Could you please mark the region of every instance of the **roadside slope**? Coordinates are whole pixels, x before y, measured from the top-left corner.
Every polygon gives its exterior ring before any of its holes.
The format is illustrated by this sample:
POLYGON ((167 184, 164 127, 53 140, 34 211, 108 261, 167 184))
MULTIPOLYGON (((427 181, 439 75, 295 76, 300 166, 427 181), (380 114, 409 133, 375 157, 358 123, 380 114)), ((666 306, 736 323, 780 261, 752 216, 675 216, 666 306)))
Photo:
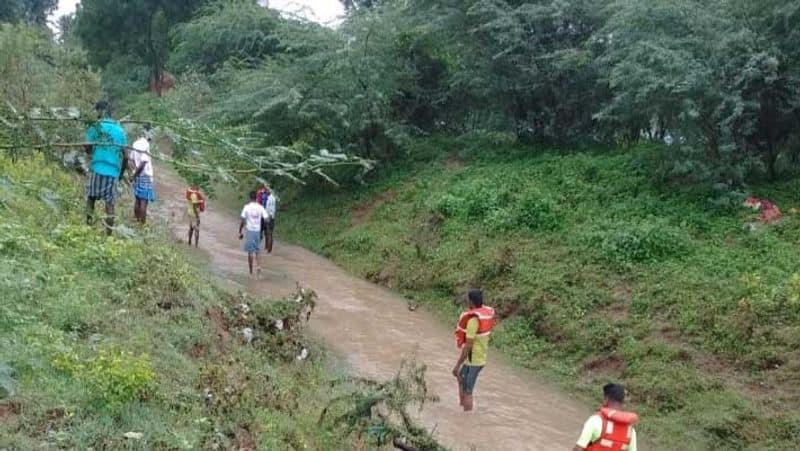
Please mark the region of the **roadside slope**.
MULTIPOLYGON (((324 350, 297 330, 278 332, 261 329, 251 345, 245 345, 239 333, 241 322, 287 314, 287 305, 254 296, 240 297, 220 288, 219 281, 189 259, 161 227, 128 229, 123 218, 113 237, 107 238, 100 227, 85 227, 83 212, 83 181, 62 170, 49 159, 40 155, 12 160, 0 155, 0 449, 233 449, 243 451, 258 449, 372 449, 367 440, 329 422, 319 422, 320 414, 331 399, 359 391, 358 385, 331 382, 344 376, 333 367, 324 350), (294 361, 299 345, 311 348, 311 356, 302 362, 294 361), (254 313, 245 319, 240 314, 242 302, 247 302, 254 313)), ((128 216, 130 207, 127 195, 119 209, 120 216, 128 216)), ((345 406, 333 410, 334 415, 342 414, 345 406)))
POLYGON ((754 232, 743 226, 757 216, 739 207, 741 200, 735 193, 705 191, 673 186, 660 190, 642 168, 658 149, 636 149, 630 152, 529 155, 530 149, 504 148, 487 151, 481 142, 418 142, 411 153, 436 154, 426 147, 459 149, 461 155, 477 155, 474 161, 464 161, 454 154, 448 159, 386 174, 371 186, 348 192, 311 193, 294 201, 285 196, 278 234, 328 257, 352 272, 399 292, 436 311, 448 322, 457 314, 452 299, 472 284, 486 288, 491 303, 506 316, 493 341, 522 365, 538 371, 590 399, 600 384, 614 379, 627 385, 633 407, 642 414, 641 436, 655 438, 654 449, 672 449, 676 436, 690 441, 693 449, 743 448, 782 449, 792 448, 800 436, 800 340, 800 270, 795 253, 800 245, 800 217, 789 213, 800 187, 797 182, 756 187, 753 194, 774 200, 785 212, 782 225, 756 228, 754 232))

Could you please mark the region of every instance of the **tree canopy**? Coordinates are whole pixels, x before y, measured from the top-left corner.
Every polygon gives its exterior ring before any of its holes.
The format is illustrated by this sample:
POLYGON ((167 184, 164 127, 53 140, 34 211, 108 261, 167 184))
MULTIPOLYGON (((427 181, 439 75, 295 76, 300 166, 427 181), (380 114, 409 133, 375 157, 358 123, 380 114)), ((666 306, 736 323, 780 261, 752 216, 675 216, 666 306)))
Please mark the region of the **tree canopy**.
POLYGON ((786 0, 760 2, 676 0, 642 2, 635 0, 439 0, 343 1, 349 15, 336 29, 281 15, 250 0, 160 2, 156 0, 138 0, 121 6, 106 0, 86 0, 78 14, 76 29, 94 63, 106 67, 106 85, 123 94, 166 66, 179 75, 179 84, 204 95, 184 110, 211 123, 253 126, 275 144, 339 148, 384 161, 403 157, 406 139, 429 134, 495 134, 524 143, 568 149, 588 145, 631 145, 644 140, 662 144, 661 174, 668 178, 740 185, 747 179, 792 173, 800 160, 800 133, 795 125, 800 117, 800 5, 786 0))

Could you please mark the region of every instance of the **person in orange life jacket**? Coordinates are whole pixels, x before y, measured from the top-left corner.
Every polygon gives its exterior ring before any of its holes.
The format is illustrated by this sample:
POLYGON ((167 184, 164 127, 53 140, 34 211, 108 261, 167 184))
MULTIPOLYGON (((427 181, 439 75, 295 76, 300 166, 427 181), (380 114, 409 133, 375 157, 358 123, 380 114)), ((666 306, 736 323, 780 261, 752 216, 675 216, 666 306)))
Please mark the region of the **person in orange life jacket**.
POLYGON ((573 451, 637 451, 637 438, 634 426, 638 420, 638 416, 634 413, 622 410, 625 394, 623 385, 610 383, 603 387, 604 398, 603 403, 598 413, 590 417, 585 423, 581 434, 573 451))
POLYGON ((464 411, 471 411, 473 407, 473 391, 479 374, 485 365, 490 334, 495 324, 495 313, 493 308, 483 305, 483 292, 478 289, 470 289, 467 295, 469 309, 460 316, 456 331, 456 345, 461 351, 452 373, 458 380, 460 404, 464 411))

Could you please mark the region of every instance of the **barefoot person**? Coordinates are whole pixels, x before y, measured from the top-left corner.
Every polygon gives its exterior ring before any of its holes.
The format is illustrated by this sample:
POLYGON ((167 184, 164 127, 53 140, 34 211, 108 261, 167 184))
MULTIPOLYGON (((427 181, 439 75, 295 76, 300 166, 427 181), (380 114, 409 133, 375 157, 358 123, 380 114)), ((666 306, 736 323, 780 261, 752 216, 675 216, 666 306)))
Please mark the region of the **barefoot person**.
POLYGON ((199 242, 200 215, 205 209, 205 197, 203 193, 200 189, 197 183, 192 183, 186 192, 185 196, 188 204, 188 208, 187 212, 189 224, 188 239, 189 246, 192 246, 192 239, 194 236, 195 242, 195 247, 197 247, 199 242))
POLYGON ((268 214, 262 205, 257 202, 257 193, 253 190, 249 195, 250 202, 243 207, 239 229, 239 240, 244 239, 244 249, 248 254, 248 263, 250 275, 254 275, 254 265, 257 273, 260 272, 259 251, 262 229, 262 220, 268 219, 268 214), (243 230, 246 226, 246 235, 243 235, 243 230))
POLYGON ((625 394, 623 386, 619 384, 608 384, 603 387, 604 398, 599 412, 588 419, 585 423, 581 434, 573 451, 637 451, 637 439, 636 432, 633 426, 638 421, 638 417, 635 413, 627 412, 622 410, 625 394))
POLYGON ((146 223, 148 203, 155 201, 155 193, 153 185, 153 167, 150 153, 152 136, 148 127, 142 136, 133 143, 129 159, 133 172, 133 180, 132 187, 135 200, 134 207, 134 214, 137 220, 142 224, 146 223))
POLYGON ((262 231, 265 243, 264 248, 268 253, 272 253, 273 243, 273 236, 277 206, 276 201, 276 196, 272 193, 270 189, 266 184, 262 184, 257 193, 257 201, 266 209, 269 218, 264 220, 262 224, 262 231))
POLYGON ((91 169, 86 191, 87 201, 87 223, 92 225, 94 218, 95 202, 100 199, 104 200, 106 216, 105 220, 106 232, 110 235, 114 226, 115 205, 118 194, 117 181, 122 178, 126 167, 127 155, 127 138, 124 130, 120 124, 112 119, 110 115, 110 104, 105 101, 100 101, 95 104, 95 110, 98 115, 98 121, 94 123, 87 129, 85 138, 87 143, 85 150, 91 157, 91 169))
POLYGON ((487 362, 487 353, 490 335, 495 323, 495 313, 493 308, 483 305, 483 292, 478 289, 470 289, 467 295, 468 310, 461 315, 456 330, 456 344, 460 350, 460 354, 452 373, 458 379, 460 404, 464 411, 471 411, 473 407, 473 391, 479 374, 487 362))

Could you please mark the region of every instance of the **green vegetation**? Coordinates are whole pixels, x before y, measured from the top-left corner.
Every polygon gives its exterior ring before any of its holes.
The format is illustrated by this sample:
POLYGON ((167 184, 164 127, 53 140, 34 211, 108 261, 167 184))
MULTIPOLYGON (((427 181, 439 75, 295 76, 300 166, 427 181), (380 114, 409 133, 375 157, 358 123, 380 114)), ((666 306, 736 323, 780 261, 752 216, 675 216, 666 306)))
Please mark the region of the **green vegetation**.
MULTIPOLYGON (((353 390, 348 384, 330 387, 332 368, 323 351, 300 336, 271 340, 269 350, 244 345, 232 322, 234 308, 242 300, 224 293, 209 283, 203 269, 191 266, 181 252, 157 233, 139 232, 133 239, 105 238, 99 231, 83 225, 80 184, 42 159, 11 161, 1 159, 0 199, 3 213, 0 223, 0 295, 0 367, 6 369, 0 406, 0 449, 31 449, 46 446, 73 448, 197 449, 214 445, 246 447, 248 439, 260 449, 341 449, 358 447, 334 428, 315 421, 330 398, 353 390), (300 340, 311 349, 311 359, 301 363, 293 363, 300 340), (140 439, 124 438, 127 431, 142 434, 140 439)), ((266 300, 248 300, 262 312, 277 308, 266 300)))
MULTIPOLYGON (((117 211, 121 217, 113 237, 105 237, 100 228, 85 225, 84 179, 66 171, 61 163, 74 168, 75 158, 61 150, 81 142, 87 106, 99 96, 98 76, 86 67, 84 54, 70 43, 55 44, 43 29, 4 23, 0 25, 0 71, 4 104, 0 108, 0 375, 0 449, 23 450, 42 448, 77 449, 372 449, 398 439, 426 451, 439 449, 427 432, 409 423, 395 421, 408 403, 425 402, 424 367, 412 365, 383 385, 346 378, 321 347, 305 336, 301 327, 316 294, 303 289, 290 301, 256 299, 223 291, 193 256, 169 238, 169 232, 156 226, 132 229, 121 212, 130 211, 127 195, 117 211), (274 327, 277 318, 292 326, 274 327)), ((209 139, 224 140, 220 133, 208 133, 209 139)))
MULTIPOLYGON (((183 175, 209 183, 221 181, 251 185, 269 176, 285 198, 280 230, 362 275, 424 301, 450 322, 455 309, 449 301, 469 285, 483 285, 506 317, 494 342, 524 365, 545 371, 569 386, 587 387, 612 378, 624 381, 644 419, 641 429, 664 449, 674 447, 676 436, 699 449, 792 449, 799 440, 800 276, 796 258, 800 221, 789 211, 800 189, 800 2, 787 0, 573 0, 343 0, 349 14, 337 29, 282 16, 249 0, 132 1, 84 0, 75 18, 60 20, 65 35, 55 44, 47 31, 23 25, 0 24, 0 95, 0 148, 5 151, 0 246, 5 300, 0 321, 0 393, 15 400, 3 403, 2 439, 22 448, 41 440, 76 447, 103 445, 127 429, 147 431, 142 447, 221 446, 253 436, 265 446, 354 446, 334 425, 367 432, 371 444, 389 442, 398 431, 374 423, 369 413, 377 401, 395 407, 393 396, 418 398, 419 392, 368 384, 343 397, 353 409, 325 415, 329 423, 310 420, 319 408, 325 361, 287 365, 280 339, 253 352, 247 347, 220 348, 209 336, 209 317, 225 319, 232 299, 208 286, 154 234, 131 233, 132 238, 103 240, 80 222, 75 185, 45 164, 43 155, 62 157, 63 142, 81 140, 70 107, 84 113, 101 89, 125 112, 153 122, 172 138, 183 175), (751 228, 752 213, 738 207, 747 192, 775 201, 785 212, 782 224, 751 228), (233 395, 234 401, 199 401, 197 389, 233 395), (167 68, 176 75, 176 86, 161 96, 167 68), (142 264, 157 270, 152 281, 136 278, 142 264), (353 157, 378 160, 381 171, 366 177, 372 162, 353 157), (330 180, 342 181, 346 191, 331 193, 330 180), (186 357, 197 343, 209 356, 186 357), (143 93, 152 78, 158 98, 143 93), (288 189, 293 182, 310 181, 303 190, 288 189), (52 207, 65 209, 67 218, 55 217, 52 207), (222 354, 232 357, 225 363, 209 363, 222 354)), ((39 23, 53 1, 18 0, 0 8, 0 22, 39 23)), ((262 326, 287 305, 255 312, 262 326)))
POLYGON ((449 323, 456 316, 453 301, 469 286, 482 286, 504 318, 493 341, 522 365, 545 372, 570 387, 584 389, 590 400, 600 382, 619 380, 626 384, 634 406, 642 415, 642 436, 657 437, 653 449, 672 449, 676 440, 693 443, 685 449, 789 449, 800 436, 800 400, 794 387, 800 382, 798 268, 796 254, 800 240, 800 217, 787 213, 790 207, 800 204, 798 180, 754 188, 755 194, 772 198, 786 213, 782 224, 750 230, 745 224, 756 220, 754 212, 738 207, 745 196, 696 188, 655 184, 649 176, 651 156, 661 149, 644 147, 625 152, 558 154, 544 151, 530 157, 531 150, 473 140, 436 140, 420 141, 413 151, 425 154, 425 148, 449 149, 476 157, 463 161, 454 154, 447 159, 391 171, 371 186, 349 192, 317 192, 290 202, 281 218, 280 235, 306 245, 344 265, 347 269, 426 303, 449 323))

